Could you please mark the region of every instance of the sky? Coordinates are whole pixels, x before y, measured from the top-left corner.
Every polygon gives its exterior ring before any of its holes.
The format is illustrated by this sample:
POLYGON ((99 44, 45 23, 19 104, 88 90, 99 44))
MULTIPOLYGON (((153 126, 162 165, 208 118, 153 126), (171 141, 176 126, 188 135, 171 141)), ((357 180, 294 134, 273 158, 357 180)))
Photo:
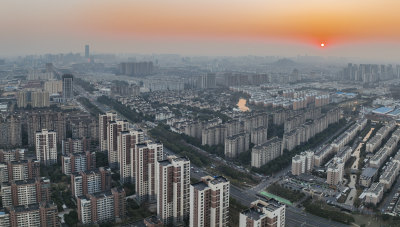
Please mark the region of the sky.
POLYGON ((0 55, 14 55, 71 52, 84 52, 84 44, 90 44, 92 52, 103 53, 178 53, 188 55, 272 55, 293 56, 306 54, 310 55, 356 57, 375 59, 400 60, 400 1, 396 0, 192 0, 72 0, 65 1, 56 0, 0 0, 0 55), (321 48, 320 43, 325 43, 325 47, 321 48))

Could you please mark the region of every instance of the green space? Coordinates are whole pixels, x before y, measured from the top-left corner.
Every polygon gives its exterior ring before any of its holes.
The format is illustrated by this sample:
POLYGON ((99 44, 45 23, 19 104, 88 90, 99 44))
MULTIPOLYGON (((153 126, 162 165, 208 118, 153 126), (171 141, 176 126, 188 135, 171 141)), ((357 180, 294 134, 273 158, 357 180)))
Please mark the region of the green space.
POLYGON ((93 94, 94 91, 96 91, 95 87, 89 82, 76 77, 74 79, 74 83, 80 86, 86 91, 87 91, 91 94, 93 94))
POLYGON ((285 150, 283 155, 264 165, 259 168, 251 168, 254 172, 267 175, 272 174, 281 170, 290 164, 293 157, 298 154, 302 152, 307 150, 312 149, 318 146, 328 137, 344 127, 346 124, 346 119, 342 119, 337 123, 331 124, 328 128, 321 132, 316 135, 307 142, 300 145, 296 147, 291 151, 285 150))
POLYGON ((319 201, 313 201, 309 198, 302 204, 305 208, 306 212, 308 212, 315 215, 338 222, 346 224, 350 224, 355 221, 354 217, 351 215, 347 213, 342 212, 337 208, 332 207, 323 202, 319 201))
POLYGON ((276 183, 271 185, 267 188, 267 190, 268 192, 274 195, 276 195, 286 199, 293 203, 299 201, 303 198, 304 198, 305 194, 299 191, 294 191, 290 189, 284 187, 276 183))
POLYGON ((292 203, 288 200, 279 196, 263 191, 260 191, 262 192, 258 192, 262 195, 269 198, 272 198, 284 204, 288 205, 292 205, 292 203))
POLYGON ((132 199, 127 199, 127 203, 126 207, 127 213, 127 219, 123 221, 122 225, 123 224, 125 224, 141 220, 147 217, 154 215, 154 213, 150 212, 148 208, 145 204, 140 206, 132 199))
POLYGON ((96 168, 103 167, 109 166, 108 165, 108 157, 106 153, 104 152, 96 152, 96 168))
POLYGON ((131 109, 131 108, 126 106, 120 102, 106 96, 101 96, 97 98, 97 101, 105 105, 109 106, 130 121, 136 123, 141 122, 144 120, 150 121, 154 121, 154 116, 149 116, 131 109))
POLYGON ((255 184, 259 182, 251 175, 251 174, 243 172, 240 172, 231 167, 230 167, 226 165, 218 165, 214 170, 210 170, 212 174, 213 173, 215 172, 215 175, 217 175, 221 174, 228 178, 231 182, 232 184, 240 186, 240 185, 245 184, 255 184))
POLYGON ((99 114, 103 114, 104 112, 102 111, 96 106, 88 99, 84 97, 79 97, 77 100, 89 111, 92 116, 97 117, 98 117, 99 114))
POLYGON ((170 108, 175 107, 179 109, 185 109, 192 112, 196 115, 196 118, 202 121, 209 120, 216 118, 219 118, 224 122, 231 120, 231 118, 224 114, 216 111, 214 111, 207 109, 203 109, 196 107, 179 104, 177 105, 168 105, 170 108))

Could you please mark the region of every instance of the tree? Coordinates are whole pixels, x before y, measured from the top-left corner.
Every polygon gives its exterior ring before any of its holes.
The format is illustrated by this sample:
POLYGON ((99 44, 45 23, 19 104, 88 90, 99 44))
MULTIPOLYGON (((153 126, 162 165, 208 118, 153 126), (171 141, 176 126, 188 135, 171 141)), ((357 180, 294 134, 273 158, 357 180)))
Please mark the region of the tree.
POLYGON ((73 210, 68 213, 69 214, 64 214, 64 219, 67 225, 71 227, 73 226, 77 226, 78 220, 78 213, 74 210, 73 210))
POLYGON ((106 153, 102 152, 96 152, 96 168, 108 166, 108 158, 106 153))

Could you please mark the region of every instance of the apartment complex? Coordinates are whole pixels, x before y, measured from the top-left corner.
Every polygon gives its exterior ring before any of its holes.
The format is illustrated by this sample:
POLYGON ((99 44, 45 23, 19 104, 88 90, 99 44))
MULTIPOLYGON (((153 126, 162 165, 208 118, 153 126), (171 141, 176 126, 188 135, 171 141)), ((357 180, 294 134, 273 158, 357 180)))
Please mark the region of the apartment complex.
POLYGON ((33 227, 57 227, 59 226, 57 205, 51 203, 42 202, 28 205, 22 205, 13 207, 5 208, 2 210, 0 210, 0 226, 18 227, 22 226, 33 227))
POLYGON ((30 179, 34 179, 38 177, 40 177, 40 164, 38 160, 34 159, 28 159, 30 160, 11 161, 5 162, 1 162, 0 165, 0 183, 4 183, 7 182, 25 180, 30 179))
POLYGON ((27 205, 37 203, 44 201, 50 201, 50 180, 43 178, 38 178, 36 179, 32 179, 16 181, 12 181, 11 183, 5 183, 1 185, 1 191, 2 203, 4 207, 16 206, 23 205, 27 205))

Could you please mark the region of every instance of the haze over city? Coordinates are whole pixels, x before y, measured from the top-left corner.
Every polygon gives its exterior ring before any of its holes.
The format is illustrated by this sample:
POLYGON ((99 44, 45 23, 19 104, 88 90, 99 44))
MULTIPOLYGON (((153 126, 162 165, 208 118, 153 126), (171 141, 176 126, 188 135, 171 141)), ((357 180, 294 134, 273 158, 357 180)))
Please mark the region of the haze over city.
POLYGON ((214 0, 192 1, 172 0, 73 0, 65 1, 43 0, 1 0, 0 8, 0 227, 80 227, 87 226, 110 227, 357 227, 399 227, 400 219, 400 51, 400 2, 396 0, 214 0))
POLYGON ((90 43, 98 53, 136 53, 147 54, 172 53, 190 55, 211 55, 215 56, 238 55, 258 55, 262 56, 275 55, 285 56, 308 55, 363 58, 370 60, 389 61, 398 60, 397 51, 400 47, 399 38, 400 15, 398 14, 399 2, 394 0, 384 0, 380 1, 368 0, 339 1, 331 0, 326 1, 310 0, 299 2, 295 0, 272 1, 268 0, 235 1, 222 0, 217 2, 209 0, 201 1, 181 1, 177 0, 167 1, 154 0, 146 1, 104 0, 94 1, 53 1, 49 0, 29 1, 2 0, 0 27, 2 31, 1 56, 13 56, 25 54, 33 54, 78 52, 83 44, 90 43), (318 48, 321 42, 327 43, 325 49, 318 48))

